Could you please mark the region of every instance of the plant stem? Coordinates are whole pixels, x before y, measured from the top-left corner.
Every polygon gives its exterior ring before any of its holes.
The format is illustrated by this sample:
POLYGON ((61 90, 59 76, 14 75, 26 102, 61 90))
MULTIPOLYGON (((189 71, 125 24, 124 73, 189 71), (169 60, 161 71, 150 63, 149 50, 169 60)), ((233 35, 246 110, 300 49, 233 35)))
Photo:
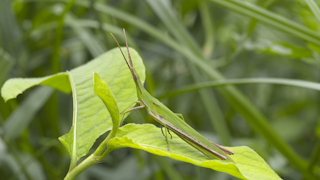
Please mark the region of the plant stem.
POLYGON ((75 2, 75 0, 71 0, 67 2, 64 9, 57 22, 57 27, 55 33, 55 41, 53 45, 53 56, 51 60, 52 72, 53 74, 59 72, 60 70, 60 64, 59 59, 60 49, 62 37, 63 28, 64 22, 64 18, 66 14, 70 11, 73 6, 75 2))
POLYGON ((114 137, 115 137, 116 133, 118 129, 118 124, 117 126, 114 122, 113 128, 109 134, 106 138, 99 146, 93 154, 92 154, 83 161, 77 166, 69 172, 68 173, 65 178, 65 180, 71 180, 75 179, 78 175, 86 169, 99 162, 100 161, 112 151, 115 149, 108 148, 108 141, 114 137))
POLYGON ((69 171, 64 180, 71 180, 75 179, 78 175, 86 169, 99 162, 100 161, 107 155, 112 151, 115 149, 108 148, 107 143, 108 145, 108 141, 114 137, 117 131, 112 130, 107 137, 99 146, 93 154, 92 154, 83 161, 70 172, 69 171))
MULTIPOLYGON (((107 152, 111 149, 106 146, 108 145, 108 141, 114 137, 115 136, 118 129, 118 128, 116 129, 112 129, 112 130, 107 137, 99 146, 93 154, 94 155, 97 157, 102 156, 103 156, 102 159, 110 152, 107 152)), ((111 152, 113 150, 109 151, 111 152)))
MULTIPOLYGON (((100 161, 107 155, 112 151, 112 149, 108 149, 100 156, 96 156, 95 153, 92 154, 83 161, 70 172, 67 175, 64 179, 65 180, 73 180, 82 172, 86 169, 99 162, 100 161)), ((100 147, 103 143, 99 146, 100 147)))
POLYGON ((308 168, 309 168, 309 169, 311 173, 316 163, 320 156, 320 140, 319 138, 315 146, 311 156, 308 168))

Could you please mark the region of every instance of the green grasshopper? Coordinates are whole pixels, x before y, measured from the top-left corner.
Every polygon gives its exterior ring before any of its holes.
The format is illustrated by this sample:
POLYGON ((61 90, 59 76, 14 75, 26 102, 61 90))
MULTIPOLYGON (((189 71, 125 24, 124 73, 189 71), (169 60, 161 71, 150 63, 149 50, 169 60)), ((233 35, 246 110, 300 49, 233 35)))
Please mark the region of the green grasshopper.
POLYGON ((116 42, 133 77, 134 81, 136 85, 138 102, 141 105, 128 110, 121 113, 126 113, 134 110, 146 107, 148 114, 152 116, 156 121, 162 125, 161 128, 162 134, 164 135, 167 142, 168 149, 169 151, 169 144, 167 134, 165 135, 162 129, 163 125, 172 138, 170 131, 174 132, 176 135, 193 147, 211 159, 216 157, 222 160, 233 160, 227 155, 233 155, 234 152, 208 140, 195 130, 186 123, 181 115, 180 117, 164 105, 157 99, 150 94, 148 92, 142 85, 138 75, 135 70, 132 62, 129 50, 126 36, 125 29, 123 29, 126 45, 128 53, 129 63, 127 60, 119 44, 114 36, 110 33, 116 42))

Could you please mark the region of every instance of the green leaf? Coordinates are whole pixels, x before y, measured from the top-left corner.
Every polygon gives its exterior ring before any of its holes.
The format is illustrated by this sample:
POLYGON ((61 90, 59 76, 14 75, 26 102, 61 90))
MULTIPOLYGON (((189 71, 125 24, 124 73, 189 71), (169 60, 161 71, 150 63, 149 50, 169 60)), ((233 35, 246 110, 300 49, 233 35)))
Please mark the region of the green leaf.
POLYGON ((179 138, 179 137, 172 133, 173 138, 169 139, 170 151, 167 150, 167 145, 164 137, 162 134, 160 129, 150 124, 139 125, 135 124, 128 124, 119 129, 115 138, 111 139, 108 144, 109 147, 115 149, 129 147, 144 150, 151 153, 162 156, 166 156, 177 160, 187 162, 195 165, 212 169, 218 171, 224 172, 242 179, 271 179, 269 180, 281 179, 268 165, 256 152, 246 146, 236 147, 227 147, 236 153, 231 156, 235 163, 216 159, 210 160, 200 152, 179 138))
POLYGON ((254 44, 250 44, 250 49, 252 49, 266 53, 279 56, 290 57, 298 59, 301 58, 313 58, 312 53, 309 49, 297 47, 297 46, 283 42, 276 42, 268 43, 266 42, 265 44, 261 43, 254 44))
POLYGON ((319 22, 320 20, 320 10, 317 3, 313 0, 305 0, 305 1, 308 5, 310 9, 318 20, 319 22))
MULTIPOLYGON (((114 95, 118 105, 119 111, 122 111, 137 101, 135 85, 131 74, 118 48, 116 48, 105 53, 86 64, 72 70, 66 73, 59 73, 55 75, 38 78, 17 78, 8 80, 2 88, 1 92, 4 99, 7 100, 14 98, 30 87, 41 84, 53 87, 64 92, 70 92, 72 88, 74 109, 73 116, 73 124, 69 133, 59 138, 60 140, 65 146, 73 160, 76 161, 83 156, 87 154, 90 149, 97 138, 104 133, 112 128, 112 124, 110 115, 108 111, 105 111, 105 106, 98 96, 95 95, 93 86, 92 75, 93 72, 98 73, 107 84, 114 95)), ((145 79, 145 69, 142 60, 136 51, 130 48, 130 51, 134 66, 143 83, 145 79)), ((122 50, 126 52, 126 48, 122 50)))
POLYGON ((279 78, 243 78, 241 79, 231 79, 215 81, 204 82, 191 85, 187 85, 183 87, 181 87, 177 89, 158 96, 159 99, 167 98, 176 96, 185 93, 211 87, 219 87, 228 85, 232 85, 253 84, 261 84, 259 83, 267 84, 271 84, 286 85, 305 88, 320 91, 320 83, 313 82, 300 80, 291 79, 279 78))
POLYGON ((106 82, 105 82, 101 79, 97 73, 94 73, 94 90, 95 94, 99 96, 107 108, 110 114, 114 125, 117 127, 120 125, 119 118, 119 111, 117 103, 115 99, 106 82))
POLYGON ((209 1, 230 10, 244 15, 257 20, 261 22, 274 27, 280 29, 280 30, 309 42, 313 43, 317 45, 320 45, 320 35, 316 32, 287 18, 284 17, 251 3, 246 2, 237 0, 211 0, 209 1))
POLYGON ((1 94, 5 101, 15 98, 20 94, 22 94, 25 90, 37 85, 44 85, 55 88, 56 89, 65 93, 70 93, 71 91, 70 85, 67 73, 57 73, 59 74, 37 78, 13 78, 6 81, 1 90, 1 94))
POLYGON ((87 28, 81 27, 81 24, 75 19, 77 18, 72 15, 67 15, 66 18, 66 24, 70 25, 73 29, 76 32, 93 56, 97 56, 101 54, 107 49, 103 44, 100 39, 92 35, 94 34, 90 32, 87 28))

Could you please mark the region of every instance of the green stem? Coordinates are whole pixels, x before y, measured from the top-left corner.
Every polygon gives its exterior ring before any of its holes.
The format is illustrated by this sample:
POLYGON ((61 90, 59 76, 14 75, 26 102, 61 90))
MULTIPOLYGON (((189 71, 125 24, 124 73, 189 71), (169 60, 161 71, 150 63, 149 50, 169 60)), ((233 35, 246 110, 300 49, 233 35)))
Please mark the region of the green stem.
POLYGON ((64 21, 64 17, 69 11, 73 6, 75 2, 75 0, 70 0, 65 6, 64 10, 59 18, 57 22, 57 28, 55 32, 55 40, 53 50, 53 56, 51 61, 52 71, 53 74, 58 72, 60 71, 60 67, 59 56, 61 42, 62 38, 62 34, 64 21))
POLYGON ((32 178, 25 166, 23 165, 23 161, 21 159, 19 155, 16 151, 16 149, 15 144, 4 139, 4 141, 9 148, 13 156, 13 157, 15 160, 19 165, 20 170, 23 172, 27 180, 32 180, 32 178))
POLYGON ((305 0, 305 1, 308 5, 310 9, 313 13, 319 22, 320 22, 320 10, 317 4, 314 0, 305 0))
POLYGON ((65 180, 71 180, 75 179, 78 175, 86 169, 99 162, 100 161, 112 151, 115 149, 108 148, 108 141, 114 137, 116 133, 118 128, 116 128, 111 131, 107 137, 99 146, 93 154, 92 154, 83 161, 77 166, 69 172, 65 178, 65 180))
POLYGON ((202 1, 200 4, 199 8, 201 16, 202 23, 203 25, 205 41, 202 50, 203 55, 207 58, 211 58, 212 53, 213 53, 215 42, 214 34, 214 30, 210 12, 209 7, 206 1, 202 1))
POLYGON ((312 173, 313 168, 320 156, 320 139, 318 139, 317 144, 315 146, 311 156, 308 168, 312 173))
POLYGON ((178 95, 189 92, 200 90, 205 88, 220 87, 230 85, 235 85, 256 84, 265 84, 284 85, 293 86, 303 88, 320 91, 320 84, 318 83, 307 81, 298 80, 281 78, 243 78, 241 79, 231 79, 212 81, 198 83, 181 87, 160 95, 156 95, 158 99, 171 98, 178 95))
POLYGON ((93 154, 96 156, 103 156, 103 159, 108 153, 106 155, 106 152, 108 152, 110 148, 108 148, 108 141, 114 137, 115 136, 118 129, 117 127, 117 129, 113 129, 109 134, 107 137, 100 145, 93 154))
MULTIPOLYGON (((89 157, 88 157, 82 162, 77 166, 70 172, 67 175, 64 179, 65 180, 73 180, 82 172, 86 169, 90 167, 95 164, 96 164, 100 161, 113 150, 109 149, 108 149, 100 156, 96 156, 95 153, 90 155, 89 157)), ((99 146, 100 147, 103 143, 99 146)))
MULTIPOLYGON (((55 145, 57 145, 58 140, 54 139, 48 142, 41 148, 34 153, 33 156, 28 158, 28 160, 22 163, 19 170, 18 169, 10 179, 10 180, 14 180, 19 178, 18 177, 23 173, 26 173, 26 167, 31 164, 34 163, 35 159, 40 158, 41 158, 40 156, 49 149, 55 145)), ((32 179, 31 176, 30 179, 32 179)), ((7 141, 6 143, 8 144, 7 141)), ((20 163, 19 160, 18 162, 20 163)), ((13 150, 12 152, 14 152, 13 150)))
POLYGON ((179 180, 183 180, 183 177, 179 174, 174 166, 170 163, 165 158, 157 156, 152 156, 160 166, 165 172, 169 178, 170 179, 179 180))

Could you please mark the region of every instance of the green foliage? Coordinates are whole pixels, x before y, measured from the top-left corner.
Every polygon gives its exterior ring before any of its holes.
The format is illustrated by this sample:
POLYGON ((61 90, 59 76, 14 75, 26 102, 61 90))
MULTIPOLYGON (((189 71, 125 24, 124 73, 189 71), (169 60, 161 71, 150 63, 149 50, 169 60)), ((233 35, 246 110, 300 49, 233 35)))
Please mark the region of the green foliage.
POLYGON ((213 87, 217 87, 229 85, 251 84, 258 84, 262 83, 267 84, 272 84, 287 85, 305 88, 320 91, 320 84, 318 83, 305 81, 288 79, 274 78, 249 78, 247 79, 231 79, 219 81, 208 82, 191 85, 184 87, 180 87, 179 89, 171 91, 159 96, 160 99, 165 98, 167 98, 179 95, 183 93, 199 90, 205 88, 213 87))
MULTIPOLYGON (((114 150, 119 148, 128 147, 144 150, 157 155, 166 156, 182 161, 188 162, 198 166, 206 167, 215 170, 225 172, 242 179, 254 179, 258 177, 269 179, 280 179, 261 158, 254 151, 246 147, 230 148, 236 153, 232 157, 234 162, 219 160, 209 160, 203 154, 175 135, 170 142, 170 151, 167 150, 167 145, 159 129, 149 125, 137 125, 133 124, 125 126, 118 130, 120 124, 118 102, 123 105, 119 107, 124 111, 133 105, 127 106, 129 102, 132 104, 137 97, 133 97, 128 103, 121 101, 123 99, 128 100, 135 93, 135 84, 132 84, 132 78, 128 71, 123 69, 123 66, 127 68, 123 60, 119 59, 120 52, 116 53, 115 49, 108 52, 87 64, 65 73, 42 78, 9 79, 2 88, 2 93, 5 100, 14 98, 30 87, 41 84, 50 86, 65 92, 70 91, 70 85, 73 93, 75 119, 72 127, 69 133, 59 138, 69 152, 71 159, 71 164, 69 173, 66 179, 73 179, 78 174, 84 170, 87 166, 92 164, 84 160, 80 166, 81 170, 77 170, 76 163, 82 156, 86 155, 91 147, 93 142, 101 135, 99 131, 99 126, 103 126, 107 130, 101 132, 103 133, 108 130, 113 126, 112 130, 108 137, 99 147, 93 155, 98 157, 104 153, 107 149, 114 150), (88 80, 89 74, 95 70, 103 74, 111 85, 110 87, 101 79, 97 73, 93 73, 94 79, 94 93, 99 96, 108 110, 109 114, 105 115, 101 106, 97 107, 92 107, 93 104, 98 104, 98 101, 82 101, 83 98, 88 99, 92 99, 92 92, 91 83, 84 83, 88 80), (87 113, 91 114, 87 109, 94 110, 93 112, 102 117, 101 122, 112 119, 112 123, 108 122, 108 125, 104 126, 100 124, 96 125, 99 121, 97 117, 86 120, 77 114, 87 113), (64 83, 67 76, 70 80, 70 84, 64 83), (90 131, 80 126, 85 126, 95 131, 90 131), (72 175, 72 171, 77 171, 76 175, 72 175), (120 76, 121 80, 116 79, 116 75, 120 76), (102 62, 108 66, 104 65, 98 66, 102 62), (113 91, 117 93, 114 96, 113 91), (87 107, 91 104, 91 108, 87 107), (102 72, 109 72, 108 74, 102 72), (132 86, 125 86, 128 84, 132 86)), ((135 67, 137 66, 140 73, 144 71, 141 59, 133 49, 131 49, 135 67)), ((4 132, 5 138, 12 138, 9 133, 19 134, 16 128, 8 126, 4 126, 6 131, 4 132)), ((15 121, 23 119, 22 117, 15 117, 10 122, 14 125, 18 125, 15 121)), ((35 91, 36 95, 41 97, 41 92, 35 91)), ((32 98, 27 105, 29 107, 34 100, 32 98)), ((44 90, 50 94, 53 91, 44 90)), ((24 114, 16 110, 15 113, 24 114)), ((144 75, 140 74, 143 80, 144 75)), ((43 103, 43 100, 38 101, 43 103)))
POLYGON ((17 78, 9 79, 9 80, 5 82, 1 89, 1 94, 4 100, 7 101, 11 99, 15 98, 20 94, 21 94, 26 90, 34 86, 39 85, 46 85, 50 87, 52 87, 65 93, 70 93, 71 91, 70 84, 67 73, 58 73, 60 74, 39 78, 17 78))
MULTIPOLYGON (((319 66, 319 2, 312 0, 269 0, 265 1, 249 0, 221 0, 195 1, 191 3, 187 0, 163 1, 120 1, 54 0, 0 0, 0 81, 1 87, 5 79, 19 77, 47 77, 41 80, 33 78, 26 84, 19 80, 6 92, 1 94, 7 98, 7 103, 0 97, 0 124, 1 128, 0 153, 0 174, 2 178, 34 179, 35 174, 44 179, 62 179, 67 173, 70 157, 57 138, 66 133, 72 134, 72 116, 88 121, 91 117, 80 113, 78 105, 76 114, 72 115, 73 96, 59 93, 40 87, 12 99, 29 87, 49 81, 46 85, 69 92, 73 89, 69 82, 70 75, 63 73, 59 75, 55 74, 58 68, 63 72, 85 64, 89 59, 94 59, 116 45, 108 32, 112 32, 120 41, 122 37, 122 27, 126 28, 130 46, 135 48, 143 58, 147 67, 146 89, 152 94, 164 95, 177 88, 173 97, 161 101, 175 112, 183 114, 187 123, 213 141, 228 146, 243 145, 254 149, 282 179, 319 179, 320 142, 319 137, 319 92, 294 86, 317 89, 319 66), (224 85, 233 83, 233 87, 224 85), (211 86, 205 90, 201 88, 211 86)), ((160 179, 230 179, 229 175, 204 168, 198 168, 193 165, 160 157, 155 157, 142 151, 125 148, 111 153, 100 163, 82 173, 78 179, 151 179, 155 177, 160 179)), ((143 123, 153 122, 147 114, 137 111, 130 114, 125 122, 143 123)), ((90 96, 97 102, 104 113, 108 114, 103 102, 94 94, 92 71, 86 75, 85 86, 91 86, 90 96)), ((105 70, 99 72, 95 70, 112 90, 105 70)), ((105 137, 105 128, 93 146, 95 150, 105 137)), ((74 102, 74 107, 80 102, 91 101, 85 98, 74 102)), ((111 129, 111 118, 103 122, 111 129)), ((73 142, 73 138, 65 138, 67 144, 73 142)), ((117 95, 111 90, 118 102, 117 95)), ((122 110, 118 101, 119 112, 122 110)), ((89 106, 94 108, 95 104, 89 106)))
MULTIPOLYGON (((36 114, 36 113, 44 104, 52 94, 53 90, 46 87, 39 87, 33 91, 19 106, 14 112, 10 114, 3 126, 3 137, 6 139, 12 140, 20 136, 20 135, 28 126, 34 118, 36 114)), ((14 90, 12 89, 12 91, 16 91, 14 90)))

